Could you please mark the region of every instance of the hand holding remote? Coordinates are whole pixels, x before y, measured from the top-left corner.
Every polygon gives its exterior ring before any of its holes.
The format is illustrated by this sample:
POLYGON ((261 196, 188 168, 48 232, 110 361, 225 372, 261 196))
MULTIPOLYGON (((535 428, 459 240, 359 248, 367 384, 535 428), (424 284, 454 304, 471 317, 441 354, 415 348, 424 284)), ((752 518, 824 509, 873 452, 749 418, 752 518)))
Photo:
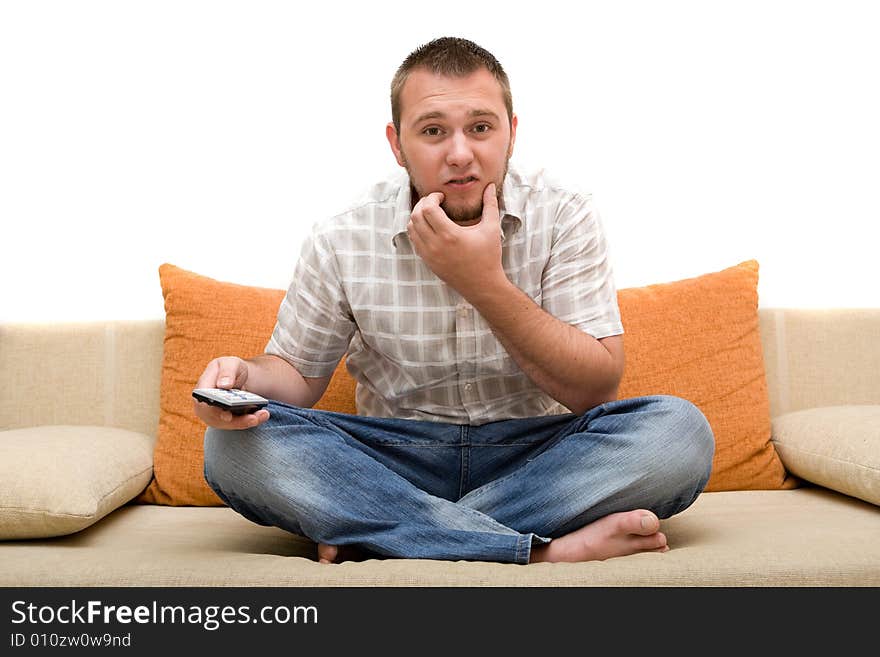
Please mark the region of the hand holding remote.
MULTIPOLYGON (((208 365, 196 384, 196 389, 212 388, 244 390, 248 376, 248 365, 242 358, 228 356, 213 359, 208 365)), ((247 429, 258 425, 269 418, 269 412, 265 408, 252 413, 236 415, 231 412, 193 398, 194 414, 209 426, 222 429, 233 430, 247 429)))

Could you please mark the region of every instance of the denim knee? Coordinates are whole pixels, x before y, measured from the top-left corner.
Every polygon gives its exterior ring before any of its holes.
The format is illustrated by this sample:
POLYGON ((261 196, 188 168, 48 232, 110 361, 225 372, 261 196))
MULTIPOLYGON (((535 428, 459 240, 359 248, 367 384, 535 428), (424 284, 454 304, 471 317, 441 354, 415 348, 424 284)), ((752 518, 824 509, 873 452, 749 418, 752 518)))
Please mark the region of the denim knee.
POLYGON ((244 483, 260 479, 260 474, 253 470, 262 459, 255 451, 262 441, 254 439, 253 430, 226 430, 207 427, 204 440, 204 476, 206 481, 217 494, 228 503, 226 495, 231 494, 244 483))
POLYGON ((204 473, 206 481, 220 495, 248 500, 272 498, 279 494, 286 496, 292 492, 306 492, 328 488, 323 476, 326 471, 325 462, 331 452, 331 442, 319 435, 310 435, 307 425, 298 426, 289 422, 273 422, 271 418, 268 422, 245 430, 227 430, 208 428, 205 435, 204 456, 204 473))
POLYGON ((678 503, 688 506, 705 487, 710 476, 715 448, 714 434, 706 417, 696 405, 685 399, 673 396, 662 395, 655 398, 659 417, 658 421, 665 425, 666 430, 657 433, 665 437, 665 442, 662 446, 664 468, 662 474, 671 488, 682 492, 678 503))
POLYGON ((223 480, 228 471, 226 465, 227 457, 225 453, 227 445, 231 442, 224 434, 232 433, 211 427, 208 427, 205 431, 203 464, 205 480, 216 493, 222 497, 223 480))

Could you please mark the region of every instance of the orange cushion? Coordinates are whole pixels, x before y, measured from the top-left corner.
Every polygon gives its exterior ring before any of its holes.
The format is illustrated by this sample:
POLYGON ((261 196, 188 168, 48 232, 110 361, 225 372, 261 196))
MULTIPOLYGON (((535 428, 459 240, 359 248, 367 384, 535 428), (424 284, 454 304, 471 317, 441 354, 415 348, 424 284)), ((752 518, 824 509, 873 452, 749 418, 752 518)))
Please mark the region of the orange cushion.
MULTIPOLYGON (((222 282, 165 263, 158 269, 165 305, 165 335, 160 390, 160 414, 157 440, 154 451, 154 475, 150 484, 137 498, 138 502, 171 505, 222 506, 221 501, 205 482, 203 472, 203 442, 206 425, 193 414, 191 391, 210 360, 223 355, 234 355, 246 358, 262 353, 271 335, 284 291, 222 282)), ((354 382, 345 370, 342 359, 333 380, 316 408, 354 413, 354 382)))
POLYGON ((794 488, 798 483, 787 474, 772 443, 769 404, 758 318, 758 262, 751 260, 720 271, 685 280, 619 290, 618 297, 624 332, 626 367, 617 396, 624 398, 655 394, 670 394, 689 400, 701 409, 713 429, 716 445, 713 467, 706 491, 794 488))
MULTIPOLYGON (((619 392, 621 398, 654 394, 673 394, 692 401, 704 412, 717 438, 715 458, 707 490, 770 489, 795 487, 795 481, 787 476, 770 440, 769 405, 758 326, 757 305, 758 262, 749 261, 724 270, 681 281, 620 290, 618 296, 625 332, 626 368, 619 392)), ((260 354, 269 340, 284 291, 225 283, 165 263, 158 270, 167 314, 160 391, 160 422, 154 457, 154 479, 137 500, 141 502, 174 505, 222 505, 203 479, 203 441, 205 425, 193 415, 191 391, 209 360, 226 354, 247 357, 260 354)), ((315 408, 355 414, 354 383, 342 359, 327 390, 315 408)))

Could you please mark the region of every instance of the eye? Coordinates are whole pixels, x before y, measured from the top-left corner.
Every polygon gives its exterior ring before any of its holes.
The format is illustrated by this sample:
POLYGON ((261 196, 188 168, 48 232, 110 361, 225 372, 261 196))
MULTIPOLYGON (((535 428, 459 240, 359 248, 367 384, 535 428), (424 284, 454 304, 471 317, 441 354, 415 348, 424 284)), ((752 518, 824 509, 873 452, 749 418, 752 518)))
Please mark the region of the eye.
POLYGON ((478 133, 485 133, 491 130, 491 125, 486 123, 481 123, 474 126, 473 130, 478 133))
POLYGON ((422 134, 429 136, 439 136, 441 133, 441 128, 434 126, 430 126, 423 129, 422 134))

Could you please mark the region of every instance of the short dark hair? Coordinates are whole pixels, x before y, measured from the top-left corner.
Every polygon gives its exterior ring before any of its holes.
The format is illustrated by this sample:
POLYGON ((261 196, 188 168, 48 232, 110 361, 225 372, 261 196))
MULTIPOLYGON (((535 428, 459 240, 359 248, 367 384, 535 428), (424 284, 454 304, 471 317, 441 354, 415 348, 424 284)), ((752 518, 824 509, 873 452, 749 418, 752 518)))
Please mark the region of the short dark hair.
POLYGON ((493 75, 500 85, 509 120, 512 122, 513 111, 512 104, 512 96, 508 77, 498 60, 489 52, 475 43, 466 39, 454 37, 440 37, 420 46, 407 56, 394 75, 391 85, 391 99, 392 119, 396 132, 400 134, 400 97, 402 89, 411 71, 418 68, 425 68, 435 74, 457 77, 464 77, 484 67, 493 75))

